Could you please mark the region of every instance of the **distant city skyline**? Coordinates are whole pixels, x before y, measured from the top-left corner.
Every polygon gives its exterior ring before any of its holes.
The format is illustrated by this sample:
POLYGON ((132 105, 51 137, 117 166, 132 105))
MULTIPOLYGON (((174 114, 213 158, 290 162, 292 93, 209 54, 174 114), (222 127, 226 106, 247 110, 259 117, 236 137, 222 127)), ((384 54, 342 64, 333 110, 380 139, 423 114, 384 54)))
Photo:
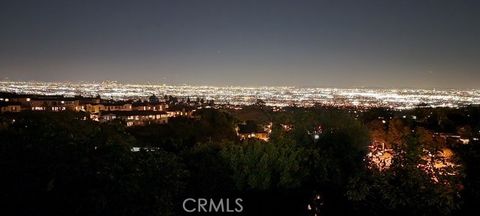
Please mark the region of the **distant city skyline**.
POLYGON ((155 95, 162 97, 167 96, 179 97, 183 99, 189 98, 194 99, 203 98, 214 101, 219 104, 228 105, 247 105, 256 103, 259 98, 269 106, 290 106, 294 104, 298 106, 307 107, 317 105, 344 107, 358 107, 362 108, 385 107, 397 109, 412 109, 418 106, 439 107, 460 107, 480 104, 480 89, 459 90, 452 89, 444 90, 422 89, 389 89, 367 88, 311 88, 289 87, 237 87, 233 86, 227 87, 209 86, 173 85, 159 85, 123 84, 114 82, 92 83, 24 82, 0 81, 0 92, 35 95, 58 95, 72 97, 80 95, 85 96, 96 96, 116 100, 125 100, 145 98, 155 95))
POLYGON ((221 86, 279 86, 352 88, 357 87, 402 88, 456 88, 461 89, 478 88, 480 81, 480 1, 470 0, 407 0, 403 1, 357 0, 318 1, 300 0, 227 1, 215 0, 189 1, 185 0, 157 1, 72 1, 47 0, 43 1, 0 1, 0 79, 48 81, 92 81, 113 80, 125 83, 183 84, 221 86))

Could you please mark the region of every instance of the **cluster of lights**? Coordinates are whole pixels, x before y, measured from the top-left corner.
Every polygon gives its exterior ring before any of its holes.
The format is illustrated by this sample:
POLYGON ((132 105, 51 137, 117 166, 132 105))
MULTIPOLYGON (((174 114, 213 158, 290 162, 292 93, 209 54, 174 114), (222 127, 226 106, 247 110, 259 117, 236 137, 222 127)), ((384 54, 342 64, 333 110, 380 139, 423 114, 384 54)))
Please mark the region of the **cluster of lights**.
POLYGON ((398 109, 410 109, 422 104, 433 107, 458 107, 473 104, 480 104, 480 90, 473 89, 469 90, 400 89, 349 88, 351 89, 331 88, 309 88, 287 87, 226 87, 204 86, 178 85, 132 84, 123 84, 115 82, 93 82, 89 83, 79 82, 24 82, 0 81, 0 91, 28 94, 62 95, 69 96, 79 95, 88 96, 94 96, 99 95, 103 98, 109 98, 117 100, 133 99, 147 97, 153 94, 158 95, 170 95, 178 97, 203 98, 214 101, 218 104, 245 105, 253 104, 259 99, 263 100, 267 105, 280 107, 293 105, 309 107, 317 104, 344 107, 386 107, 398 109))
POLYGON ((366 160, 368 160, 368 167, 371 169, 379 169, 377 170, 382 171, 388 169, 389 169, 392 163, 393 155, 393 150, 391 149, 386 149, 384 143, 378 144, 379 143, 375 143, 369 146, 369 150, 367 154, 366 160))
MULTIPOLYGON (((418 164, 417 168, 423 171, 428 174, 431 178, 433 182, 437 183, 441 183, 441 176, 453 176, 458 174, 459 165, 455 164, 452 160, 452 155, 451 150, 445 149, 437 153, 433 153, 425 149, 423 149, 424 154, 422 158, 423 163, 418 164)), ((369 152, 368 152, 365 160, 367 160, 369 169, 376 169, 382 171, 389 169, 393 162, 394 164, 393 158, 395 153, 393 149, 387 149, 382 142, 380 146, 377 142, 369 146, 369 152)))

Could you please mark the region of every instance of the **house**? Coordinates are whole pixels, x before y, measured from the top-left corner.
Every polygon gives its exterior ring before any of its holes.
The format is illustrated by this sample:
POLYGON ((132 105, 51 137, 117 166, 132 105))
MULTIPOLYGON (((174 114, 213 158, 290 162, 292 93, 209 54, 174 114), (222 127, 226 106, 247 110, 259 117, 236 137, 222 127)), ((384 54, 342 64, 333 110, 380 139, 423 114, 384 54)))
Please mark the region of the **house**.
POLYGON ((107 102, 95 103, 88 103, 84 105, 85 109, 85 111, 95 114, 97 114, 103 111, 132 111, 132 104, 127 102, 119 101, 105 101, 107 102))
POLYGON ((104 110, 109 111, 132 111, 132 104, 124 101, 107 101, 102 103, 103 107, 104 105, 104 110))
POLYGON ((266 127, 261 128, 255 125, 249 124, 248 122, 244 124, 239 124, 236 128, 237 136, 242 140, 254 138, 252 139, 259 139, 264 141, 268 141, 271 130, 268 130, 268 126, 266 127))
POLYGON ((54 95, 29 95, 27 94, 23 95, 11 93, 2 93, 0 96, 0 101, 11 102, 16 102, 20 104, 21 110, 44 111, 56 111, 73 110, 77 110, 77 106, 79 105, 79 101, 74 98, 70 98, 62 96, 54 95))
POLYGON ((181 106, 173 106, 167 107, 168 110, 166 111, 169 117, 192 117, 194 112, 196 111, 193 107, 181 106))
POLYGON ((30 110, 31 111, 51 111, 56 112, 69 110, 79 112, 89 112, 91 120, 98 121, 108 121, 118 119, 124 120, 128 126, 137 125, 141 125, 153 123, 167 123, 169 117, 180 116, 190 116, 193 111, 185 111, 185 108, 180 111, 172 111, 166 112, 168 106, 162 102, 155 96, 150 97, 149 101, 139 102, 125 101, 103 100, 99 97, 85 97, 81 96, 67 97, 60 95, 21 95, 13 93, 0 93, 0 104, 1 112, 17 112, 30 110))
POLYGON ((169 106, 164 103, 156 102, 140 102, 140 101, 132 103, 132 110, 144 111, 148 110, 159 111, 165 111, 168 107, 169 106))
POLYGON ((0 101, 0 111, 1 113, 8 112, 20 112, 21 110, 21 103, 17 102, 8 102, 0 101))
POLYGON ((117 119, 122 120, 126 122, 127 126, 143 125, 154 124, 164 124, 168 123, 168 116, 166 112, 162 111, 102 111, 100 114, 99 121, 103 122, 108 121, 116 120, 117 119))
POLYGON ((105 110, 105 106, 103 104, 97 103, 87 103, 89 104, 85 104, 85 111, 91 113, 97 114, 101 111, 105 110))
POLYGON ((64 111, 66 110, 77 111, 79 106, 79 101, 74 98, 67 98, 63 96, 36 96, 31 98, 27 98, 29 103, 26 107, 30 107, 30 110, 37 111, 64 111))
POLYGON ((0 94, 0 101, 7 102, 16 102, 20 103, 21 106, 25 106, 28 105, 32 97, 36 97, 33 95, 22 95, 14 93, 11 93, 3 92, 1 93, 0 94))

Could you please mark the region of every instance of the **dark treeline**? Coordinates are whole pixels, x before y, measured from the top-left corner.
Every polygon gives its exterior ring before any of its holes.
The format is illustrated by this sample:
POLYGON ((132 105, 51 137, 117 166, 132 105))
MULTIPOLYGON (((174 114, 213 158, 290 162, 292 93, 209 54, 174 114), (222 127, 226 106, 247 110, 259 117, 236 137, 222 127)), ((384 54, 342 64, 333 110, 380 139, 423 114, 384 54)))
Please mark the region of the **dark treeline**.
POLYGON ((472 107, 457 109, 419 109, 404 111, 377 109, 362 111, 328 108, 287 108, 280 112, 274 112, 260 103, 240 110, 226 110, 204 109, 197 111, 194 118, 172 118, 167 124, 127 127, 121 122, 100 123, 84 119, 84 115, 79 113, 42 113, 26 112, 0 115, 0 155, 2 215, 196 215, 182 211, 182 203, 185 198, 243 198, 244 215, 444 215, 467 215, 480 209, 480 143, 472 138, 478 137, 480 128, 480 109, 472 107), (436 175, 436 180, 417 167, 426 161, 421 157, 425 149, 434 152, 446 147, 453 149, 455 162, 461 165, 454 175, 436 175), (365 156, 373 139, 384 140, 394 151, 392 166, 386 170, 370 169, 365 156), (248 120, 252 124, 261 125, 272 121, 272 131, 268 142, 254 139, 240 141, 236 134, 235 125, 248 120), (432 138, 435 133, 459 134, 471 140, 468 146, 432 138), (284 130, 284 125, 289 125, 289 130, 284 130), (136 146, 140 151, 131 151, 136 146))

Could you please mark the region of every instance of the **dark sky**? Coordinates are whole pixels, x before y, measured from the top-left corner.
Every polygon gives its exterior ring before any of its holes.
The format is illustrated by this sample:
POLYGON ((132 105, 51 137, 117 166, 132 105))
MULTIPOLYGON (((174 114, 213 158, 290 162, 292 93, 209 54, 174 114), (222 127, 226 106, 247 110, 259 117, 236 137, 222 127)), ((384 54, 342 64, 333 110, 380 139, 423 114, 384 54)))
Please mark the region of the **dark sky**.
POLYGON ((256 86, 263 85, 283 85, 329 87, 361 87, 480 88, 480 1, 476 0, 316 0, 254 0, 195 0, 149 1, 53 0, 0 0, 0 80, 7 77, 11 80, 75 81, 112 80, 133 83, 195 84, 256 86))

